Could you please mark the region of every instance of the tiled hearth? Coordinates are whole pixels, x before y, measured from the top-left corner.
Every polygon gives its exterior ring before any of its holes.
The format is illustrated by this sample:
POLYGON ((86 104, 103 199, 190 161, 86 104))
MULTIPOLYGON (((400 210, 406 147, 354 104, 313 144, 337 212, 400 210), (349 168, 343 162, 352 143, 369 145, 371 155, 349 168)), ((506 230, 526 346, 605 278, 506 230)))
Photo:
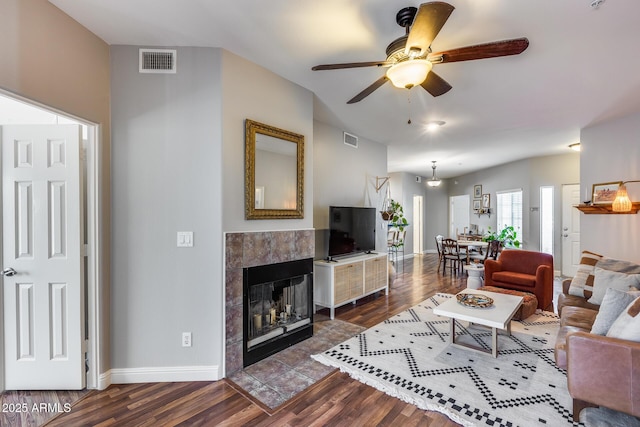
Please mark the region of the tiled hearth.
POLYGON ((298 230, 234 233, 227 233, 225 237, 225 254, 226 300, 225 305, 226 329, 225 334, 226 356, 226 375, 228 376, 243 369, 243 294, 243 268, 315 257, 315 230, 306 230, 298 230))

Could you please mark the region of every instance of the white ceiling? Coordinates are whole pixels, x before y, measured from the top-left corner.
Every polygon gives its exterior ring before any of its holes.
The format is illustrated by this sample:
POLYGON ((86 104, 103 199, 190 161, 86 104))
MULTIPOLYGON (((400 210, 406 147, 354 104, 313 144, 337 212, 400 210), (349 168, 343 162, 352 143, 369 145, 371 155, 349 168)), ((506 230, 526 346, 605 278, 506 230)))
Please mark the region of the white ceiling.
POLYGON ((108 43, 147 46, 199 46, 222 47, 264 67, 316 93, 315 118, 353 134, 388 145, 389 172, 403 171, 430 177, 432 160, 438 160, 438 176, 445 178, 523 158, 568 152, 568 145, 579 141, 580 128, 640 109, 640 25, 640 0, 608 0, 595 9, 588 0, 448 0, 456 9, 432 44, 433 52, 504 39, 527 37, 531 45, 521 55, 499 58, 435 65, 434 70, 454 87, 451 91, 435 99, 420 87, 399 90, 388 83, 360 102, 349 106, 345 102, 384 74, 384 70, 377 67, 326 71, 310 71, 316 64, 384 60, 386 46, 405 31, 394 22, 397 11, 406 6, 419 6, 420 1, 346 0, 49 0, 108 43), (425 131, 424 123, 439 119, 447 122, 436 134, 425 131))

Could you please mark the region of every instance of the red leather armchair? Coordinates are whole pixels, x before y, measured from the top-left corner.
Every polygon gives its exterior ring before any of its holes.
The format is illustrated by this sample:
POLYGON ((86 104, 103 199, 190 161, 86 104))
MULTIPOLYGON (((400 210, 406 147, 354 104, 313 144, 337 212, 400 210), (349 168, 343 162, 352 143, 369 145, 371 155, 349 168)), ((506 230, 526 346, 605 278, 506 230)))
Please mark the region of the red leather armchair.
POLYGON ((485 264, 485 286, 493 286, 536 294, 539 309, 549 309, 553 303, 553 259, 552 255, 540 252, 520 250, 504 250, 497 260, 486 259, 485 264))

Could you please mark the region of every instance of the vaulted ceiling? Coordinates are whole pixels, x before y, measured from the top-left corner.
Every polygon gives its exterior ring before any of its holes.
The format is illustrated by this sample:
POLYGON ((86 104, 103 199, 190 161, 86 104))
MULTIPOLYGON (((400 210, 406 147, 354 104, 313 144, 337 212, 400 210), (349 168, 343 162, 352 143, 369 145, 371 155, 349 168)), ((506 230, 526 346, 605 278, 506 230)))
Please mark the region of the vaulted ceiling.
POLYGON ((454 87, 450 92, 434 98, 420 87, 400 90, 387 83, 359 103, 347 105, 347 101, 384 74, 385 69, 375 67, 313 72, 310 67, 318 64, 384 60, 386 46, 405 32, 395 21, 396 12, 407 6, 420 6, 419 1, 357 0, 89 0, 49 0, 108 43, 148 46, 199 46, 222 47, 315 92, 315 118, 353 134, 388 145, 389 172, 403 171, 425 176, 431 175, 431 160, 438 160, 438 175, 445 178, 528 157, 566 153, 568 145, 579 141, 580 128, 640 110, 640 56, 636 42, 640 37, 640 0, 608 0, 593 8, 593 0, 448 0, 456 8, 433 42, 432 49, 436 51, 525 36, 531 44, 521 55, 464 62, 436 64, 433 69, 454 87), (428 132, 424 125, 432 120, 447 122, 435 132, 428 132))

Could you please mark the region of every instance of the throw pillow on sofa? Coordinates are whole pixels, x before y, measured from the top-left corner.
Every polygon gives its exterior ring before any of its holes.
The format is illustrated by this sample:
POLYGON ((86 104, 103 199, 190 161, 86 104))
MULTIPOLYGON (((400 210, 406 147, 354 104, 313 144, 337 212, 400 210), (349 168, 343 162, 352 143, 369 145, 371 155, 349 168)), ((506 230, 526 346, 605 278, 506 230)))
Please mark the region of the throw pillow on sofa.
POLYGON ((627 306, 611 326, 606 336, 616 338, 623 339, 631 341, 640 342, 640 297, 638 297, 627 306))
POLYGON ((628 305, 638 297, 640 297, 640 291, 632 292, 626 292, 612 288, 608 288, 606 292, 599 310, 591 329, 591 333, 599 335, 606 335, 611 326, 628 305))
POLYGON ((589 251, 583 251, 582 254, 580 264, 577 269, 577 271, 571 282, 569 289, 569 294, 580 297, 589 298, 592 293, 594 277, 593 275, 595 266, 598 261, 603 258, 603 256, 589 251))
POLYGON ((606 292, 608 288, 614 288, 623 291, 627 291, 635 289, 640 289, 640 274, 629 274, 613 271, 603 269, 596 266, 594 270, 594 276, 592 296, 589 298, 588 302, 592 304, 601 305, 606 292))

